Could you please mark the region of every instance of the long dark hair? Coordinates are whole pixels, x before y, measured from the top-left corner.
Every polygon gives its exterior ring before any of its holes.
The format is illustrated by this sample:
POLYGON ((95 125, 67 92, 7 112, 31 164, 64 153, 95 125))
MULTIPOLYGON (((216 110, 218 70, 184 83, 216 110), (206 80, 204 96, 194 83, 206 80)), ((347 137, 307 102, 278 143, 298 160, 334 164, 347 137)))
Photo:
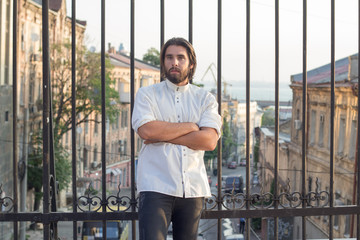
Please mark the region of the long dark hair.
POLYGON ((193 46, 188 41, 183 38, 177 37, 176 37, 169 39, 163 46, 160 55, 161 75, 164 79, 165 77, 165 70, 164 63, 165 53, 168 47, 172 45, 181 46, 185 48, 187 52, 189 58, 189 62, 193 65, 193 68, 189 70, 189 72, 188 76, 189 82, 193 78, 196 68, 197 64, 196 59, 196 55, 193 46))

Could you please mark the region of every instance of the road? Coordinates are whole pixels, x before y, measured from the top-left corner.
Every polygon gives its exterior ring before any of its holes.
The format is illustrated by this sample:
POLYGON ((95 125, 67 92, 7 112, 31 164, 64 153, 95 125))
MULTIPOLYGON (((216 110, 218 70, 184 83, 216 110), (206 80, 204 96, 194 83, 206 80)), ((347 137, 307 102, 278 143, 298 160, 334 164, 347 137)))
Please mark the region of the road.
MULTIPOLYGON (((204 239, 209 240, 217 240, 217 228, 218 220, 214 219, 201 219, 199 229, 199 233, 203 233, 204 239)), ((221 226, 222 224, 222 239, 225 239, 225 236, 228 235, 232 234, 239 233, 238 219, 222 219, 221 226)), ((227 166, 223 166, 222 171, 222 176, 241 175, 243 176, 245 182, 246 167, 238 167, 235 169, 228 169, 227 166)), ((212 175, 211 173, 212 184, 211 188, 211 192, 215 195, 217 195, 217 190, 216 186, 217 180, 217 176, 212 175)))

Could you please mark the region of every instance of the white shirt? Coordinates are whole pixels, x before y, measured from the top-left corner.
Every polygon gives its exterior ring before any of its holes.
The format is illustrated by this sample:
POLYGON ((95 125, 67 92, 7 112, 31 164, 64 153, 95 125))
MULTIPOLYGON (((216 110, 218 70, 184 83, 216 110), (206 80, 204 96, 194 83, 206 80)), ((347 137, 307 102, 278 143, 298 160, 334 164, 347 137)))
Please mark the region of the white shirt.
MULTIPOLYGON (((203 159, 204 151, 198 150, 193 150, 185 146, 161 142, 152 144, 144 144, 139 154, 138 160, 137 179, 138 192, 147 191, 151 191, 179 197, 207 197, 211 196, 207 175, 203 159)), ((200 127, 208 127, 213 128, 218 132, 219 138, 221 133, 221 117, 218 113, 218 104, 214 96, 203 89, 191 84, 183 86, 178 86, 172 83, 168 80, 156 84, 141 88, 137 93, 132 118, 132 124, 135 131, 141 126, 153 120, 172 122, 191 122, 195 123, 200 127)))

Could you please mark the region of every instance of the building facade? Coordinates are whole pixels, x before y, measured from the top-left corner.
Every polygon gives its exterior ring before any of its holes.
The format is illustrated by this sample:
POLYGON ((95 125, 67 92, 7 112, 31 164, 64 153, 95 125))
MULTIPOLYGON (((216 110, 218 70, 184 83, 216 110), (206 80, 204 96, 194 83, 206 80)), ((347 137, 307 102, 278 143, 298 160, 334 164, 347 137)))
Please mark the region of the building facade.
MULTIPOLYGON (((331 112, 330 63, 307 72, 308 80, 307 99, 307 123, 304 127, 302 116, 302 73, 291 76, 291 87, 293 91, 293 101, 291 127, 291 138, 286 141, 279 140, 279 173, 281 188, 285 190, 290 187, 290 192, 301 191, 302 173, 302 129, 306 126, 306 175, 307 193, 322 191, 329 192, 330 172, 331 122, 331 112)), ((356 184, 354 184, 356 176, 356 169, 357 117, 358 108, 356 90, 358 86, 357 80, 358 72, 357 66, 358 60, 358 54, 335 61, 335 103, 334 126, 334 167, 335 171, 334 178, 334 206, 351 205, 356 204, 356 184)), ((273 177, 274 161, 274 137, 269 137, 270 133, 263 130, 260 139, 260 161, 263 171, 262 176, 265 189, 270 190, 270 183, 273 177)), ((356 219, 348 215, 336 215, 334 219, 334 238, 349 238, 355 233, 356 225, 356 219)), ((329 216, 307 217, 307 238, 325 238, 329 236, 328 230, 329 216)), ((296 229, 301 229, 301 219, 294 220, 294 238, 300 237, 301 233, 296 229)))

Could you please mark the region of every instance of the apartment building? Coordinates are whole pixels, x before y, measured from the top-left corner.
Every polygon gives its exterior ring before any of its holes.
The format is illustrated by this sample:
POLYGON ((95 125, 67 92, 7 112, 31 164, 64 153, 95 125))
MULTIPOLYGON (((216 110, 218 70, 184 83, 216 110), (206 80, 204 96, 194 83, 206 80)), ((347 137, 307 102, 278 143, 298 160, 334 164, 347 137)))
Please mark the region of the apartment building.
MULTIPOLYGON (((331 76, 330 63, 307 72, 307 98, 307 126, 303 125, 302 98, 302 74, 291 75, 291 87, 293 91, 293 103, 290 135, 287 139, 280 136, 279 143, 279 178, 280 188, 283 192, 290 188, 290 192, 301 191, 302 173, 302 128, 306 127, 307 136, 306 145, 307 177, 306 181, 307 187, 307 193, 320 193, 327 198, 330 186, 330 151, 331 141, 330 137, 331 99, 331 88, 330 84, 331 76)), ((357 66, 358 62, 358 53, 335 61, 335 99, 334 132, 334 202, 335 206, 351 205, 356 203, 356 184, 354 185, 356 174, 356 168, 357 116, 358 108, 357 104, 358 72, 357 66)), ((266 130, 262 130, 260 141, 260 163, 262 167, 261 173, 264 189, 269 190, 274 176, 274 135, 266 130)), ((329 216, 307 217, 307 238, 328 238, 329 216)), ((334 219, 334 238, 350 238, 356 229, 356 219, 348 215, 336 215, 334 219)), ((294 223, 294 238, 298 238, 301 234, 298 229, 301 229, 301 219, 296 219, 294 223)), ((319 202, 312 204, 323 204, 319 202)))

